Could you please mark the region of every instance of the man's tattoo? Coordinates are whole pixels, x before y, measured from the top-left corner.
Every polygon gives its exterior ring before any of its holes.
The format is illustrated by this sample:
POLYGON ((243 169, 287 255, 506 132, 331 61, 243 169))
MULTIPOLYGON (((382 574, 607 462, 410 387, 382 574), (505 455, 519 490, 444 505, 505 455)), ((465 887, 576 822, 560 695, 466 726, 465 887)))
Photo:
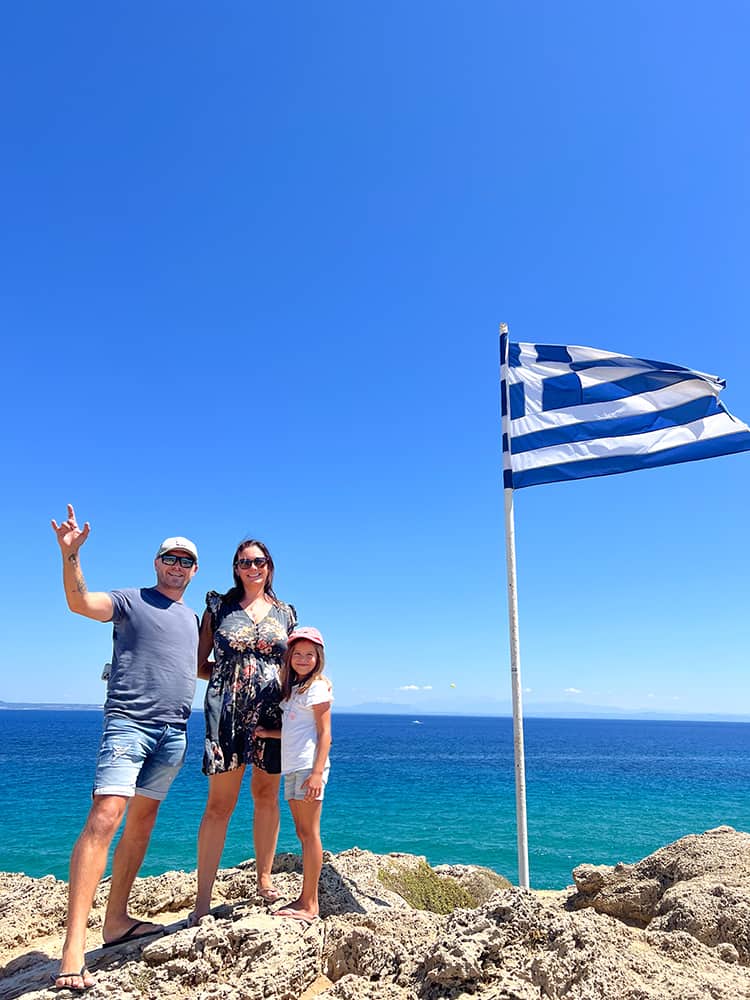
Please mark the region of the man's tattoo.
POLYGON ((82 575, 78 558, 78 552, 70 554, 67 558, 69 562, 74 568, 74 579, 75 589, 79 594, 84 595, 88 592, 87 586, 82 575))

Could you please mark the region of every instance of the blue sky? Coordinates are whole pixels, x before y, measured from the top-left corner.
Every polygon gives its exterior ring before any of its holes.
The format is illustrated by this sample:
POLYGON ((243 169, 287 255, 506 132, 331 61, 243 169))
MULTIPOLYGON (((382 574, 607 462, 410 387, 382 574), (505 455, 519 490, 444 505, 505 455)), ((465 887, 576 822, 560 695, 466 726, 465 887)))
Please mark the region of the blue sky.
MULTIPOLYGON (((93 526, 82 561, 91 590, 150 584, 156 544, 167 534, 187 534, 198 542, 202 561, 187 601, 200 611, 206 590, 228 587, 233 547, 247 533, 267 541, 277 563, 277 592, 326 635, 338 705, 396 701, 420 711, 504 711, 510 695, 502 511, 497 327, 506 320, 514 340, 580 344, 688 365, 727 378, 724 402, 735 415, 750 420, 750 347, 748 343, 748 9, 745 3, 325 3, 217 3, 16 5, 3 11, 2 280, 4 466, 3 700, 98 702, 111 630, 67 613, 50 517, 63 518, 67 501, 93 526)), ((643 473, 521 490, 516 499, 523 681, 528 709, 549 702, 671 712, 748 712, 747 511, 750 460, 746 454, 643 473)))

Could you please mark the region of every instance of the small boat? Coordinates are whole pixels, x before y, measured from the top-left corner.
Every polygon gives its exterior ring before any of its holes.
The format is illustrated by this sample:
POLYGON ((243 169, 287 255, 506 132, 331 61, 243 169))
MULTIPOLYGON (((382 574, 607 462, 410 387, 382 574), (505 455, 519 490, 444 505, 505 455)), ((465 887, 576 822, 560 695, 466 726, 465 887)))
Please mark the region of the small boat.
POLYGON ((413 724, 417 725, 421 725, 422 724, 420 720, 413 720, 413 724))

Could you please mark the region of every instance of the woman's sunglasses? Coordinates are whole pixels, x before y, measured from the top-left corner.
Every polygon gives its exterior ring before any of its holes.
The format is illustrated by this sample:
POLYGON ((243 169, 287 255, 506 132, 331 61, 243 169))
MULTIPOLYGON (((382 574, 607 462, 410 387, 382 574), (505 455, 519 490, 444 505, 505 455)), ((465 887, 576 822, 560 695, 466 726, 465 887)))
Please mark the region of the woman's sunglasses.
POLYGON ((235 564, 239 569, 262 568, 268 563, 267 557, 256 557, 254 558, 243 558, 237 559, 235 564))

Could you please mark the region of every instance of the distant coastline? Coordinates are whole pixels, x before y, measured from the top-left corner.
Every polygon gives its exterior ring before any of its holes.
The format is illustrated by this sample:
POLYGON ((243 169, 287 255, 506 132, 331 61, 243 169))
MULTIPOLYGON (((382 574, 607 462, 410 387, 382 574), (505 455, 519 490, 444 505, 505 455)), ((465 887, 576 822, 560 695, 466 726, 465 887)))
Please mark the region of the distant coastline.
MULTIPOLYGON (((706 713, 672 713, 653 711, 624 710, 606 706, 570 705, 552 703, 545 705, 527 706, 524 710, 524 719, 549 719, 635 721, 750 723, 750 714, 706 713)), ((422 717, 511 718, 511 709, 498 706, 494 711, 460 710, 453 708, 429 708, 386 702, 374 702, 350 706, 339 706, 334 708, 334 714, 377 715, 389 715, 410 717, 417 720, 422 717)), ((103 706, 99 704, 73 703, 37 703, 0 701, 0 711, 101 711, 103 706)), ((193 712, 201 711, 200 706, 193 706, 193 712)))

